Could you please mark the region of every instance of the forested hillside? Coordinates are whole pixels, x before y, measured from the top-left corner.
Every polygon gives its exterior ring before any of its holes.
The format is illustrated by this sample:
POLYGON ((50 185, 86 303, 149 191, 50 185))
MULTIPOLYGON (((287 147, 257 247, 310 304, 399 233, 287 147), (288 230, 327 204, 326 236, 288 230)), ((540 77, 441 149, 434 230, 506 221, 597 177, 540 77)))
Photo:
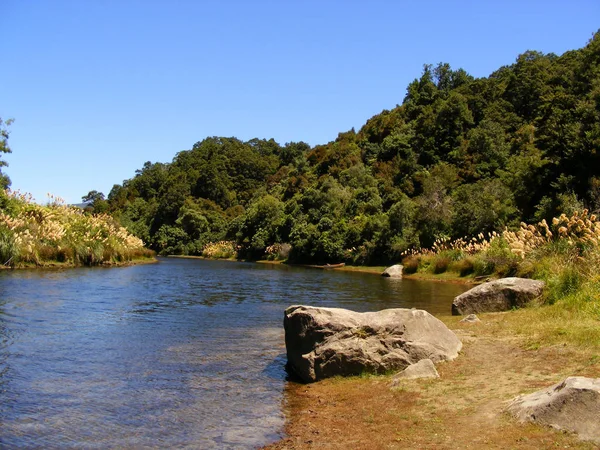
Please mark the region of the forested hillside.
POLYGON ((193 145, 191 150, 179 152, 171 163, 146 163, 132 178, 114 186, 106 200, 95 196, 94 209, 116 215, 124 226, 160 253, 203 254, 208 244, 231 240, 240 257, 261 258, 266 253, 289 252, 289 259, 299 262, 341 262, 368 264, 398 260, 402 252, 411 247, 431 246, 437 238, 455 238, 509 228, 587 207, 592 213, 600 208, 600 31, 584 48, 558 55, 529 51, 519 56, 513 65, 500 68, 486 78, 474 78, 462 69, 454 70, 447 63, 424 67, 423 73, 409 85, 401 105, 370 118, 362 128, 341 133, 335 141, 312 148, 303 142, 281 145, 272 140, 241 141, 235 138, 211 137, 193 145))

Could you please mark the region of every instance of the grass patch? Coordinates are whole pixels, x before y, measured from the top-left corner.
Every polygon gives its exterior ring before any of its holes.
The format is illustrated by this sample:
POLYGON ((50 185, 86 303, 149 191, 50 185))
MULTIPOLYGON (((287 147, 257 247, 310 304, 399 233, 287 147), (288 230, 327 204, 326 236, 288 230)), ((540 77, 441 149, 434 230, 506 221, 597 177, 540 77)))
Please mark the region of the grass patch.
POLYGON ((104 214, 98 215, 89 214, 80 209, 66 205, 60 199, 52 198, 52 203, 43 206, 31 202, 29 197, 7 191, 0 191, 0 196, 5 204, 11 206, 0 209, 0 265, 15 267, 45 266, 58 264, 67 265, 97 265, 131 261, 135 259, 153 257, 154 253, 145 248, 142 241, 129 233, 112 217, 104 214))

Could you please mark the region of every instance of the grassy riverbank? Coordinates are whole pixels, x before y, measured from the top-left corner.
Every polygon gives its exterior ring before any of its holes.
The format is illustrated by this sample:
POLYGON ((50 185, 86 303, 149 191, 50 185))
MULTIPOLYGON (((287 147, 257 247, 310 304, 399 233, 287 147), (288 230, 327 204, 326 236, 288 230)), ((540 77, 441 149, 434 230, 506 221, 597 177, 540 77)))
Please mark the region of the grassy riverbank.
POLYGON ((473 325, 460 324, 454 319, 449 319, 449 324, 465 344, 458 360, 438 365, 439 379, 404 381, 398 388, 390 389, 391 376, 373 376, 329 379, 309 385, 290 383, 285 393, 289 416, 286 439, 267 447, 271 449, 405 449, 409 448, 448 449, 486 448, 499 449, 579 448, 590 449, 598 447, 578 440, 575 436, 544 427, 518 424, 504 412, 507 401, 522 393, 531 392, 553 384, 573 375, 600 377, 600 359, 598 350, 560 343, 550 344, 537 348, 526 335, 514 335, 513 313, 483 314, 481 323, 473 325))
POLYGON ((91 266, 102 265, 121 265, 154 260, 154 252, 145 248, 142 241, 129 233, 108 215, 94 215, 86 213, 82 209, 65 205, 59 198, 52 198, 48 205, 39 205, 32 202, 29 196, 7 191, 0 191, 0 266, 7 268, 91 266))
POLYGON ((404 261, 405 271, 413 274, 430 278, 478 280, 508 276, 517 276, 542 280, 547 286, 542 298, 525 310, 513 312, 510 322, 514 324, 513 333, 527 335, 529 340, 540 341, 537 345, 554 344, 559 341, 572 345, 600 348, 600 276, 597 269, 600 265, 600 223, 596 217, 584 211, 568 217, 563 215, 554 219, 551 226, 543 222, 536 225, 522 225, 519 231, 494 235, 487 239, 481 237, 475 242, 440 242, 434 249, 417 252, 407 256, 404 261))
POLYGON ((503 313, 480 314, 481 323, 463 324, 459 317, 440 318, 463 340, 464 347, 456 361, 438 365, 440 379, 404 381, 398 388, 390 389, 391 376, 373 376, 329 379, 310 385, 290 383, 286 392, 289 416, 286 430, 288 437, 268 447, 272 449, 354 448, 383 449, 425 448, 445 449, 466 448, 597 448, 571 435, 543 427, 518 424, 504 412, 507 402, 521 393, 528 393, 551 385, 569 376, 600 377, 600 277, 597 270, 600 264, 600 225, 596 217, 585 212, 556 218, 552 224, 523 225, 518 232, 479 238, 471 242, 438 242, 434 249, 418 251, 406 256, 404 265, 413 276, 430 279, 473 280, 477 277, 525 276, 544 280, 547 286, 543 297, 529 307, 503 313))
POLYGON ((490 448, 501 449, 579 448, 591 449, 597 446, 579 440, 573 435, 529 424, 517 424, 505 411, 507 402, 520 394, 532 392, 559 382, 569 376, 600 377, 599 319, 583 319, 558 303, 551 306, 538 306, 515 311, 479 315, 481 323, 461 324, 458 317, 442 317, 443 321, 458 335, 464 345, 458 359, 436 366, 441 378, 433 380, 406 380, 397 388, 390 388, 392 376, 370 376, 328 379, 309 385, 289 383, 285 394, 288 416, 285 439, 268 447, 272 449, 344 449, 348 448, 383 449, 425 448, 432 449, 490 448))

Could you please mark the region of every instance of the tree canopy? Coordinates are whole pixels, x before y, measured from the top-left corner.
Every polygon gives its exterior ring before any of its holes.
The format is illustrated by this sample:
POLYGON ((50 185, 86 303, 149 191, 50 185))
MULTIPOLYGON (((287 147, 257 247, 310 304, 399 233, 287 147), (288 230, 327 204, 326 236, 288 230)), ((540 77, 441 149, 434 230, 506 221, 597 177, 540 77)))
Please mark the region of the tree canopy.
POLYGON ((486 78, 474 78, 462 69, 453 70, 448 64, 425 65, 422 74, 409 84, 403 103, 370 118, 360 130, 340 133, 334 141, 312 147, 300 141, 281 145, 273 140, 255 139, 245 142, 235 138, 209 137, 178 153, 171 163, 146 163, 132 178, 114 186, 107 198, 107 210, 154 249, 167 253, 199 254, 208 243, 224 240, 234 241, 243 255, 260 258, 272 244, 291 244, 290 258, 297 261, 371 263, 391 261, 411 246, 431 246, 437 238, 455 238, 517 226, 522 221, 540 220, 580 206, 600 212, 600 33, 596 33, 584 48, 559 55, 528 51, 517 57, 513 65, 502 67, 486 78))

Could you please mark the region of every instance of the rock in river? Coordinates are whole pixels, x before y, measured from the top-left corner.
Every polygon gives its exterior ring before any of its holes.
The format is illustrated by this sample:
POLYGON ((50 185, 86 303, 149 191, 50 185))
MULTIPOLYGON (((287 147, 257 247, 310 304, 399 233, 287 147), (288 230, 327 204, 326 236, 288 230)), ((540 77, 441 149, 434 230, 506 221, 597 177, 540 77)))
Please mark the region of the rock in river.
POLYGON ((458 315, 473 314, 485 312, 493 312, 506 311, 514 308, 523 306, 532 300, 540 296, 545 286, 544 282, 535 280, 513 277, 509 277, 484 283, 471 289, 455 298, 452 305, 452 315, 458 315))
POLYGON ((396 264, 385 269, 385 270, 381 275, 385 277, 396 278, 402 278, 403 274, 403 266, 398 264, 396 264))
POLYGON ((576 433, 580 438, 600 444, 600 378, 570 377, 563 381, 546 389, 517 397, 508 407, 508 411, 522 422, 529 421, 576 433))
POLYGON ((431 359, 433 363, 456 358, 462 344, 455 334, 440 321, 426 311, 413 309, 389 309, 377 312, 360 313, 338 308, 324 308, 305 306, 291 306, 285 310, 284 320, 285 338, 289 367, 306 382, 311 382, 337 375, 357 375, 364 372, 379 373, 402 369, 423 359, 431 359))

